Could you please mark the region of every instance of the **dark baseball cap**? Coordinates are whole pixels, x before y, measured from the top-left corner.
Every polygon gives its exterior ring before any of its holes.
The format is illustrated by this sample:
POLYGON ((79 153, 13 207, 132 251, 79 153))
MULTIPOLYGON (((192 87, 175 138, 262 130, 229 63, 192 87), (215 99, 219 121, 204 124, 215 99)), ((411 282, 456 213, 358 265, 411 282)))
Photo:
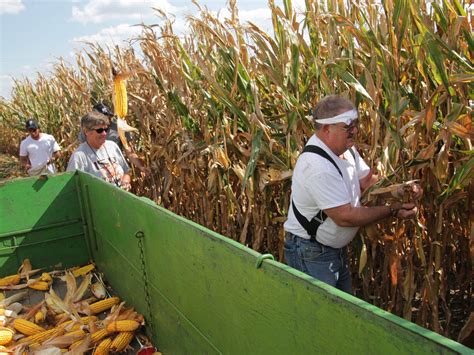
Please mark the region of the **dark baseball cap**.
POLYGON ((102 103, 98 103, 93 106, 93 108, 94 110, 99 112, 107 116, 111 117, 115 116, 114 115, 108 107, 102 103))
POLYGON ((33 119, 28 119, 26 122, 26 128, 27 130, 34 129, 38 129, 39 127, 37 122, 33 119))

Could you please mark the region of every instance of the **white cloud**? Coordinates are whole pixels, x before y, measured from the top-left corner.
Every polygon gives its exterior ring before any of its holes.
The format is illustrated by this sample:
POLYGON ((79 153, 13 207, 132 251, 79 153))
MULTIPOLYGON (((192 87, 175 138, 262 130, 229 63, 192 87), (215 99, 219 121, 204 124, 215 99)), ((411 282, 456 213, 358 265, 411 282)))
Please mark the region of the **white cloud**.
POLYGON ((89 0, 84 6, 73 6, 72 11, 72 21, 79 22, 85 24, 90 22, 95 23, 100 23, 111 20, 130 21, 140 22, 146 18, 151 18, 156 16, 156 12, 151 8, 158 8, 167 13, 175 13, 180 11, 184 8, 173 7, 168 0, 89 0))
POLYGON ((23 10, 25 9, 25 7, 21 0, 0 0, 1 3, 0 8, 0 15, 3 14, 17 14, 23 10))
POLYGON ((6 98, 4 99, 9 99, 11 95, 11 91, 14 83, 12 77, 8 75, 1 75, 0 78, 0 96, 6 98))
POLYGON ((138 35, 141 31, 141 27, 137 26, 131 26, 128 24, 122 24, 112 27, 104 28, 97 33, 92 35, 77 37, 73 38, 71 42, 81 43, 88 42, 96 43, 100 45, 108 46, 113 45, 119 45, 124 44, 123 41, 131 38, 138 35))

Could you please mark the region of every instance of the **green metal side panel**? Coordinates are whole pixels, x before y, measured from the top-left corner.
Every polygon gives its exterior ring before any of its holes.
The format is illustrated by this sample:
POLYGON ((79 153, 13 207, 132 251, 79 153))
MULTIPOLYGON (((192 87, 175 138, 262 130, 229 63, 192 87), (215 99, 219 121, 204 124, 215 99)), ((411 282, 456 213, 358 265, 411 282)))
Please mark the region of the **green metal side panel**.
POLYGON ((7 181, 0 184, 0 276, 8 275, 16 272, 19 266, 25 258, 29 258, 34 268, 45 268, 49 269, 69 267, 86 263, 89 257, 82 220, 81 209, 76 182, 76 176, 70 173, 55 176, 27 178, 7 181))
POLYGON ((79 173, 84 206, 89 210, 87 216, 94 259, 120 297, 145 315, 154 341, 165 354, 211 353, 246 354, 294 354, 317 353, 386 354, 430 354, 473 353, 468 348, 319 282, 308 276, 275 261, 264 260, 259 269, 255 266, 261 255, 233 241, 177 216, 157 206, 118 189, 89 175, 79 173), (136 238, 137 232, 143 232, 144 238, 136 238))

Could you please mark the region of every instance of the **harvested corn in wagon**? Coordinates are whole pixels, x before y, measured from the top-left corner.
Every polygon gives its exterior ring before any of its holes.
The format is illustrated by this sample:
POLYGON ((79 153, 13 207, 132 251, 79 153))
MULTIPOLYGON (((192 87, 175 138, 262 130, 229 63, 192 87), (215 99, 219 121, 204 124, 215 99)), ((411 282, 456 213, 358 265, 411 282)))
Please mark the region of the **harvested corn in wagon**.
POLYGON ((102 354, 125 352, 136 353, 144 342, 150 343, 141 333, 139 341, 137 337, 144 323, 144 317, 129 307, 116 296, 112 296, 93 264, 67 270, 47 273, 32 269, 30 262, 26 259, 15 275, 9 275, 0 279, 0 288, 6 293, 0 303, 0 345, 5 347, 2 352, 21 354, 26 353, 39 353, 102 354))

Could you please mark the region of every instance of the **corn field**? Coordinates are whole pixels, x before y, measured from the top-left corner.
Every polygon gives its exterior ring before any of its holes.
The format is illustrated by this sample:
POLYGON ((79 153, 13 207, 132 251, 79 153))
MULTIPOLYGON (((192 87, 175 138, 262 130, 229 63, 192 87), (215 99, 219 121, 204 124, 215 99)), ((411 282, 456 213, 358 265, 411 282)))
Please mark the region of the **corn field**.
MULTIPOLYGON (((472 157, 474 81, 472 13, 467 12, 468 2, 457 0, 434 1, 428 6, 425 0, 326 0, 306 0, 304 13, 297 13, 290 0, 283 0, 282 8, 269 1, 274 30, 269 34, 253 23, 240 21, 236 0, 229 0, 230 17, 222 20, 201 7, 198 16, 187 18, 188 30, 185 34, 174 33, 172 21, 155 9, 161 25, 142 25, 142 33, 126 47, 104 48, 95 43, 76 55, 75 64, 59 60, 50 74, 39 73, 36 80, 16 80, 10 100, 0 100, 0 150, 16 155, 23 132, 23 123, 28 116, 37 116, 43 131, 53 134, 66 152, 61 160, 63 170, 76 143, 80 119, 98 100, 112 104, 112 68, 132 74, 127 83, 129 106, 127 121, 139 130, 133 146, 153 173, 145 178, 135 174, 134 193, 148 197, 168 209, 261 252, 270 252, 281 261, 283 256, 283 225, 289 204, 291 173, 299 153, 314 129, 307 117, 310 108, 326 94, 338 94, 351 98, 358 106, 361 124, 358 147, 365 159, 380 172, 381 180, 376 189, 409 180, 418 180, 424 190, 416 222, 386 222, 364 228, 350 246, 351 264, 356 295, 377 306, 456 340, 472 309, 473 207, 472 157)), ((367 194, 366 203, 374 203, 376 199, 367 194)))

